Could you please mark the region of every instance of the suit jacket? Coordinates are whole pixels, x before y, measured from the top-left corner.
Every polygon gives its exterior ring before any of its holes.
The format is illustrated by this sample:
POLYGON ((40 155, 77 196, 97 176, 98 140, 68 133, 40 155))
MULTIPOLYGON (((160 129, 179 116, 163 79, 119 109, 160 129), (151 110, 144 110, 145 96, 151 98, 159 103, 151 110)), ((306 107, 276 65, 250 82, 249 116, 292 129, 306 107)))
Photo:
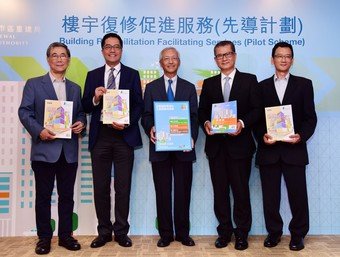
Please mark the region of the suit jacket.
MULTIPOLYGON (((45 74, 47 75, 30 79, 26 82, 23 93, 22 101, 18 111, 19 119, 32 138, 31 153, 31 161, 41 161, 53 163, 59 159, 61 151, 63 150, 68 163, 78 162, 78 146, 79 136, 73 133, 71 139, 57 139, 50 141, 44 141, 40 140, 39 135, 44 128, 43 124, 44 120, 44 116, 45 100, 58 100, 49 73, 45 74)), ((79 86, 66 78, 66 95, 67 101, 73 101, 73 109, 72 124, 79 120, 84 123, 86 128, 86 117, 81 104, 81 90, 79 86)))
POLYGON ((295 165, 308 165, 308 154, 306 145, 306 141, 312 136, 316 128, 317 120, 314 103, 314 97, 312 81, 308 79, 291 75, 290 75, 285 93, 281 104, 275 89, 274 76, 271 77, 260 82, 261 95, 263 102, 263 108, 262 117, 257 128, 258 150, 256 156, 256 163, 262 165, 271 164, 276 162, 281 158, 285 163, 295 165), (298 133, 301 137, 301 141, 297 144, 293 144, 281 142, 277 142, 273 145, 266 145, 263 141, 263 135, 267 132, 266 128, 264 107, 269 107, 283 105, 288 105, 288 104, 292 105, 293 120, 295 133, 298 133))
MULTIPOLYGON (((164 75, 158 79, 153 81, 147 85, 144 95, 145 107, 144 113, 142 119, 142 125, 145 131, 146 135, 150 137, 150 131, 154 124, 154 110, 153 105, 154 101, 167 101, 167 96, 164 81, 164 75)), ((195 143, 198 136, 197 103, 197 95, 195 87, 193 84, 177 76, 177 83, 175 97, 175 101, 189 101, 190 109, 191 135, 195 143)), ((149 150, 149 159, 151 162, 158 161, 163 161, 167 159, 169 155, 169 152, 155 152, 155 144, 150 141, 149 150)), ((195 150, 194 148, 191 152, 176 151, 174 152, 179 160, 184 161, 193 161, 196 159, 195 150)))
MULTIPOLYGON (((125 142, 132 147, 142 146, 142 141, 138 123, 139 120, 143 111, 144 105, 142 97, 141 83, 138 71, 121 64, 120 79, 119 89, 127 89, 130 93, 130 125, 122 131, 122 134, 125 142)), ((92 113, 91 118, 89 136, 89 150, 91 151, 95 145, 102 122, 100 121, 101 111, 103 107, 103 100, 100 101, 99 105, 95 106, 93 104, 93 97, 95 93, 95 89, 100 86, 104 86, 104 80, 105 66, 103 66, 89 72, 88 72, 85 83, 84 94, 82 100, 83 107, 86 113, 92 113)))
MULTIPOLYGON (((222 144, 226 144, 227 150, 230 156, 236 159, 240 159, 252 156, 255 151, 255 143, 252 134, 252 126, 257 123, 261 114, 261 105, 258 84, 256 76, 252 74, 240 72, 237 69, 236 71, 229 98, 230 101, 235 100, 237 101, 237 118, 243 120, 245 127, 238 136, 231 136, 227 134, 217 134, 209 136, 209 135, 206 136, 205 151, 208 157, 211 158, 215 157, 219 150, 222 144)), ((198 115, 199 121, 205 134, 204 124, 207 120, 211 121, 212 104, 224 102, 223 94, 221 84, 221 74, 204 80, 199 104, 198 115)))

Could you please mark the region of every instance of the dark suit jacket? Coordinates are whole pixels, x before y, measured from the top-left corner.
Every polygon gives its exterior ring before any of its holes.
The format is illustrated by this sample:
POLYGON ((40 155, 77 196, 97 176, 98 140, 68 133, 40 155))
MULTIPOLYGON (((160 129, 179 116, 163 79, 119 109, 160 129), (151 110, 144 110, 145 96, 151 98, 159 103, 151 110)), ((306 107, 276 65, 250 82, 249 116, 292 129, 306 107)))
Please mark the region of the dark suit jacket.
MULTIPOLYGON (((167 101, 167 96, 164 81, 164 75, 158 79, 153 81, 147 85, 144 95, 145 107, 144 113, 142 119, 142 125, 145 131, 146 135, 150 137, 150 131, 154 124, 154 110, 153 105, 154 101, 167 101)), ((177 84, 175 96, 175 101, 189 101, 190 109, 191 135, 195 143, 198 136, 197 105, 197 96, 195 86, 191 83, 177 76, 177 84)), ((162 161, 167 159, 169 155, 169 152, 155 152, 155 144, 150 141, 149 152, 149 159, 151 162, 158 161, 162 161)), ((194 148, 191 152, 175 151, 177 158, 182 161, 194 161, 196 158, 195 151, 194 148)))
MULTIPOLYGON (((71 139, 57 139, 50 141, 41 141, 39 135, 43 129, 45 100, 58 100, 49 73, 45 75, 27 80, 24 88, 22 101, 18 111, 18 114, 21 122, 32 137, 31 154, 31 161, 40 161, 54 163, 59 159, 61 151, 63 150, 68 163, 78 162, 78 146, 79 136, 73 133, 71 139)), ((86 117, 81 104, 81 90, 79 86, 66 78, 66 93, 67 101, 73 101, 73 117, 72 124, 79 120, 84 123, 86 128, 86 117)))
MULTIPOLYGON (((237 100, 237 118, 243 120, 245 127, 238 136, 232 136, 225 134, 206 135, 205 152, 209 158, 213 158, 218 152, 222 144, 225 144, 225 140, 227 140, 226 146, 231 157, 237 159, 249 157, 255 152, 255 143, 252 134, 252 128, 254 124, 258 122, 261 114, 261 104, 259 96, 259 91, 257 79, 255 75, 247 73, 243 73, 236 70, 236 72, 232 86, 229 99, 230 101, 237 100)), ((205 133, 204 125, 205 121, 211 120, 211 116, 212 104, 224 102, 221 84, 221 74, 204 80, 201 93, 198 112, 199 121, 205 133)))
POLYGON ((292 144, 280 142, 277 142, 273 145, 265 145, 263 141, 263 135, 267 132, 264 113, 264 107, 269 107, 281 105, 280 101, 276 92, 274 81, 274 76, 260 82, 261 95, 263 103, 263 107, 262 118, 257 129, 258 149, 256 156, 256 163, 262 165, 271 164, 276 162, 281 158, 285 163, 295 165, 308 165, 308 154, 306 145, 306 141, 312 136, 316 128, 317 120, 314 103, 314 97, 312 81, 308 79, 291 75, 290 75, 289 79, 283 100, 282 105, 292 105, 292 110, 295 133, 298 133, 301 137, 301 141, 297 144, 292 144))
MULTIPOLYGON (((142 146, 141 136, 138 124, 140 118, 143 111, 144 105, 142 97, 141 83, 138 71, 121 64, 120 79, 119 89, 128 89, 130 93, 130 125, 122 131, 123 137, 125 142, 132 147, 142 146)), ((89 150, 91 151, 95 144, 101 124, 100 117, 103 106, 103 100, 96 106, 93 105, 93 97, 95 93, 95 89, 100 86, 104 86, 104 80, 105 66, 103 66, 89 72, 88 72, 85 84, 84 94, 82 100, 83 107, 86 113, 92 113, 91 117, 89 137, 89 150)))

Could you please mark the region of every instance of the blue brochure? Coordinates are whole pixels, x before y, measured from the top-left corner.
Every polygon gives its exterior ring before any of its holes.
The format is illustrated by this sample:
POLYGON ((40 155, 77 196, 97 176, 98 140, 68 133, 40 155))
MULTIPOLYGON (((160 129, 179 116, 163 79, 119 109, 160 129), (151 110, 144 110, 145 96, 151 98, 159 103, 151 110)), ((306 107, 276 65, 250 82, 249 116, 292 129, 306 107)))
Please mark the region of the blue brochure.
POLYGON ((154 101, 154 114, 156 134, 156 151, 175 151, 192 150, 192 142, 191 135, 190 118, 189 101, 154 101))

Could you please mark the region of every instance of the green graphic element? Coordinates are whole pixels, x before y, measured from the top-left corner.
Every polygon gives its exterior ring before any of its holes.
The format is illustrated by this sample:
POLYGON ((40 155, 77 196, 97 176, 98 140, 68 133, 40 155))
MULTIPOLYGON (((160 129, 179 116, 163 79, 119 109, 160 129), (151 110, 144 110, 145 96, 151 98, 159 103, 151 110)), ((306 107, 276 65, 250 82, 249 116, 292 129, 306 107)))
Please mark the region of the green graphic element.
POLYGON ((53 219, 51 219, 51 226, 53 233, 55 231, 56 225, 56 221, 53 219))
MULTIPOLYGON (((79 219, 77 214, 75 213, 73 213, 72 216, 72 231, 74 231, 78 229, 79 219)), ((54 233, 56 226, 56 221, 53 219, 51 219, 51 223, 50 221, 52 230, 54 233)))
POLYGON ((196 74, 201 76, 205 78, 208 78, 219 74, 221 72, 218 70, 206 70, 198 69, 194 69, 194 70, 196 74))
POLYGON ((160 77, 160 73, 159 70, 150 70, 144 69, 146 70, 142 69, 144 70, 140 69, 142 70, 138 70, 141 80, 148 80, 148 79, 152 80, 156 79, 160 77))
POLYGON ((25 81, 30 78, 38 76, 40 76, 46 73, 45 69, 33 58, 31 57, 14 57, 4 56, 3 58, 6 63, 14 70, 16 71, 21 78, 25 81))
POLYGON ((4 73, 0 71, 0 81, 8 81, 9 80, 8 76, 4 73))
MULTIPOLYGON (((49 72, 43 68, 33 57, 15 57, 5 56, 3 58, 8 65, 21 77, 23 81, 25 81, 30 78, 35 77, 41 76, 49 72)), ((69 66, 66 73, 66 77, 72 81, 78 84, 83 90, 88 69, 80 59, 76 57, 73 57, 69 66)), ((9 80, 5 73, 0 72, 0 80, 9 80)))
POLYGON ((72 57, 71 60, 71 62, 68 68, 66 73, 66 77, 70 80, 76 83, 81 87, 81 88, 83 92, 86 77, 88 70, 88 69, 80 59, 76 57, 72 57))
POLYGON ((73 213, 72 216, 72 231, 74 231, 78 229, 78 223, 79 225, 78 219, 79 221, 78 216, 76 213, 73 213))

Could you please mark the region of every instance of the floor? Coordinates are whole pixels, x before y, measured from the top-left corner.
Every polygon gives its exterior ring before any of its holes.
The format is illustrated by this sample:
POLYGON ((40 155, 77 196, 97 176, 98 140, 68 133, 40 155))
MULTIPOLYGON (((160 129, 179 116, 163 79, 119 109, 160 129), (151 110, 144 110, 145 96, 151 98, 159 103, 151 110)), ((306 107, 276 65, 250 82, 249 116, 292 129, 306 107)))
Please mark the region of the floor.
MULTIPOLYGON (((58 246, 57 238, 53 238, 51 252, 46 256, 89 256, 87 257, 108 256, 130 257, 134 256, 168 257, 201 257, 205 256, 209 257, 228 256, 315 256, 319 257, 324 256, 340 256, 340 236, 308 236, 305 240, 305 249, 301 251, 297 252, 290 251, 288 246, 290 238, 286 236, 282 238, 280 244, 274 248, 267 248, 263 247, 264 236, 249 236, 249 248, 244 251, 238 251, 234 249, 234 244, 232 241, 226 248, 218 249, 214 247, 215 236, 192 236, 197 246, 191 247, 187 247, 178 242, 174 242, 168 247, 159 249, 156 245, 159 236, 131 236, 133 243, 132 248, 124 248, 113 242, 108 243, 103 247, 95 249, 90 248, 90 244, 94 236, 76 236, 82 247, 80 251, 72 252, 58 246)), ((36 237, 2 237, 0 240, 0 256, 3 257, 24 257, 37 256, 34 251, 35 246, 37 239, 36 237)))

